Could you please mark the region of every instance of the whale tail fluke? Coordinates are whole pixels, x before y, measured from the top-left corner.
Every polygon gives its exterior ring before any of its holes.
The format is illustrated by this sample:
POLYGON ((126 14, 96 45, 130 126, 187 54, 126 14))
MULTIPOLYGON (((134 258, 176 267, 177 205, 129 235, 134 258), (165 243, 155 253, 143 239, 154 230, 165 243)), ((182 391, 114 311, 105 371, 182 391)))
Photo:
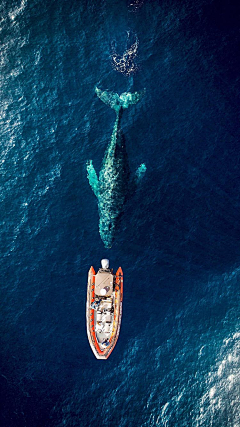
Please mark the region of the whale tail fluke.
POLYGON ((97 95, 104 103, 108 105, 118 113, 121 109, 126 109, 130 106, 128 105, 132 105, 136 104, 139 100, 141 100, 145 93, 145 90, 138 92, 125 92, 123 93, 119 96, 118 94, 108 90, 104 91, 96 87, 95 91, 97 95))

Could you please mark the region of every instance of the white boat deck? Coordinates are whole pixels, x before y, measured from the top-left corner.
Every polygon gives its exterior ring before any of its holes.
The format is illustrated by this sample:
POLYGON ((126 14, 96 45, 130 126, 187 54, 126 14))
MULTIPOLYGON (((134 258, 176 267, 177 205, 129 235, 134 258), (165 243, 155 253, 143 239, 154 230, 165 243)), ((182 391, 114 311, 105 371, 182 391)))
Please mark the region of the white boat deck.
POLYGON ((111 270, 107 268, 100 268, 97 275, 94 270, 93 267, 89 270, 88 283, 87 305, 86 310, 88 339, 94 354, 99 359, 107 359, 114 347, 118 338, 121 321, 122 309, 121 290, 120 292, 119 283, 115 290, 116 283, 116 279, 111 270))
POLYGON ((96 313, 95 320, 95 327, 96 335, 97 339, 100 344, 110 338, 112 330, 113 324, 113 313, 112 315, 113 307, 113 298, 106 298, 102 299, 101 300, 99 306, 96 313))

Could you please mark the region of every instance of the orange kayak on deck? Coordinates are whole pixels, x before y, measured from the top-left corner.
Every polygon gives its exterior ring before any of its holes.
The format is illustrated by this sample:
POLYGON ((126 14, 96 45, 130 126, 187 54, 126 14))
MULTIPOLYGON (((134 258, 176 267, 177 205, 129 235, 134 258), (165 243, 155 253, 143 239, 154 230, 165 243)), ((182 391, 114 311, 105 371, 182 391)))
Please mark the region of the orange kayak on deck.
POLYGON ((101 260, 102 266, 96 274, 93 267, 90 268, 88 275, 87 297, 86 310, 86 319, 88 339, 92 350, 97 359, 107 359, 110 355, 114 348, 118 339, 120 329, 122 313, 123 287, 123 272, 120 266, 114 276, 112 269, 109 269, 109 261, 105 259, 101 260))

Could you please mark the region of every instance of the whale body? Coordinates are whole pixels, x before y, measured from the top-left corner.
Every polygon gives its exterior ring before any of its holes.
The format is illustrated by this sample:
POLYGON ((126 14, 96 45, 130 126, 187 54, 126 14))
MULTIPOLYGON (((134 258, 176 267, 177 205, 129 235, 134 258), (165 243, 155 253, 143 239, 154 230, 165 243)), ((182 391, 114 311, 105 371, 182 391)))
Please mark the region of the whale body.
POLYGON ((99 221, 99 230, 101 238, 106 248, 110 248, 113 242, 117 221, 123 209, 126 198, 132 184, 136 184, 140 181, 146 170, 146 166, 142 164, 138 167, 133 180, 130 180, 130 174, 125 145, 125 139, 120 126, 121 117, 124 109, 128 108, 129 106, 137 103, 142 97, 145 92, 136 92, 132 93, 128 92, 122 93, 120 96, 116 93, 108 91, 103 91, 96 87, 95 91, 97 95, 103 102, 116 111, 116 117, 111 138, 106 150, 98 178, 91 159, 87 164, 88 179, 91 187, 98 201, 99 221))

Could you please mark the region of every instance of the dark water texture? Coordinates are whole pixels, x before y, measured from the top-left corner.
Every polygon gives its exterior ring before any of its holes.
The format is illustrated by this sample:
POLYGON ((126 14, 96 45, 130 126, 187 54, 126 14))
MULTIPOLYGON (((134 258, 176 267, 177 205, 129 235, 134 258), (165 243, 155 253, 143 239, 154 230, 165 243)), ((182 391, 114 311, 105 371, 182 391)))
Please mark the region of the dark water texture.
POLYGON ((0 261, 1 283, 1 425, 5 427, 140 426, 235 426, 240 426, 240 377, 239 373, 240 327, 239 321, 240 243, 239 52, 239 6, 234 2, 206 0, 144 1, 139 9, 124 1, 71 1, 3 0, 0 7, 1 73, 1 108, 0 123, 1 145, 1 252, 0 261), (97 206, 86 176, 86 160, 92 159, 98 172, 113 127, 114 113, 100 102, 94 93, 95 84, 102 88, 118 91, 147 89, 145 98, 123 115, 122 124, 131 171, 146 162, 147 172, 141 186, 127 202, 112 249, 105 250, 99 236, 97 206), (114 351, 107 363, 95 360, 87 340, 85 325, 85 308, 87 272, 91 264, 97 269, 102 257, 108 257, 114 270, 121 264, 125 277, 123 316, 120 338, 114 351), (139 38, 138 72, 128 79, 111 68, 111 41, 116 41, 119 52, 124 53, 128 29, 139 38))

